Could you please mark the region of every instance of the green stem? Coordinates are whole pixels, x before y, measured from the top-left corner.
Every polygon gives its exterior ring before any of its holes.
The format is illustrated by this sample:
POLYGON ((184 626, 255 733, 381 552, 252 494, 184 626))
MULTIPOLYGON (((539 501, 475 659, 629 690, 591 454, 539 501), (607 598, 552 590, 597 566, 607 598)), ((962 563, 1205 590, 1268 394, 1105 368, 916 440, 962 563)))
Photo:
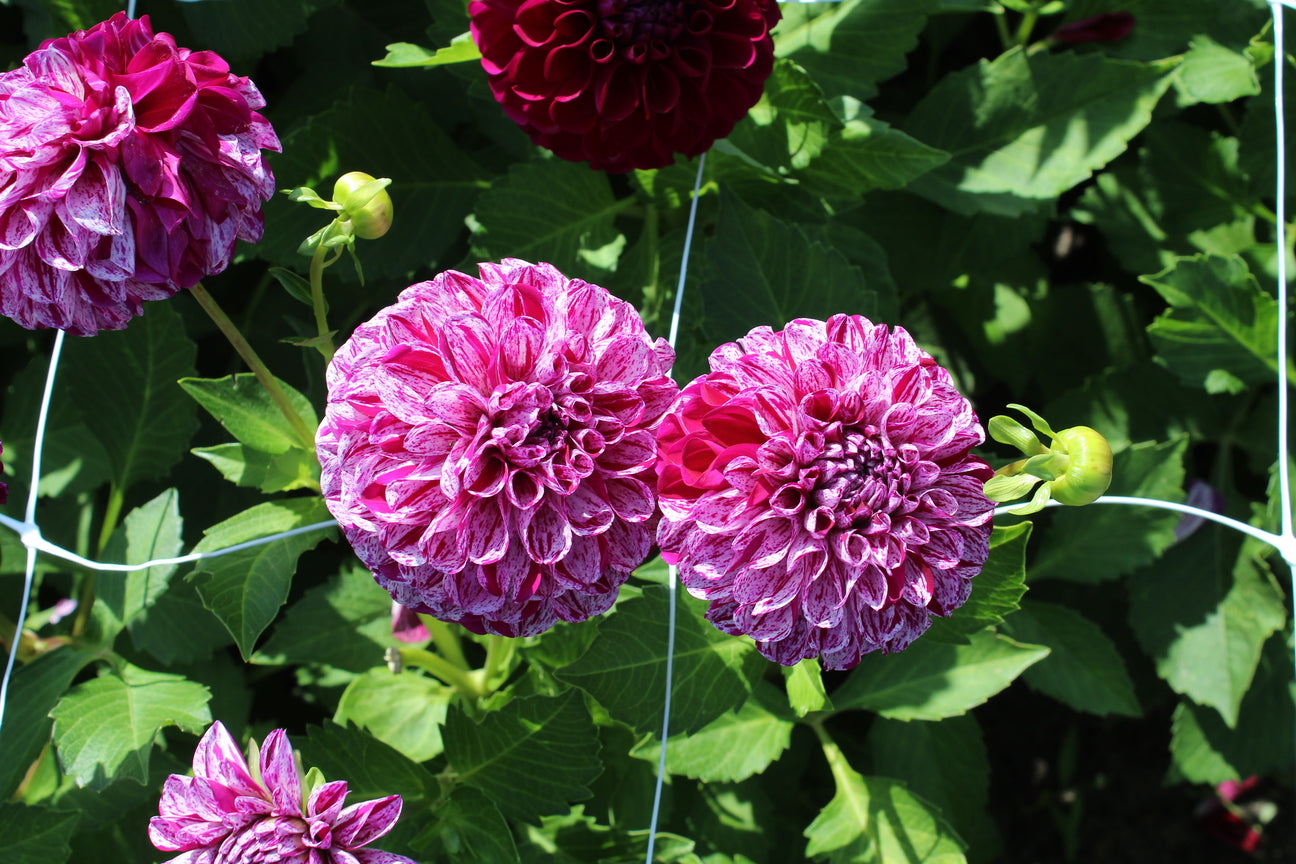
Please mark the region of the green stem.
MULTIPOLYGON (((97 572, 89 568, 82 573, 77 607, 70 634, 75 637, 82 635, 88 625, 96 594, 97 572)), ((109 495, 96 547, 97 555, 101 557, 119 521, 124 502, 124 488, 114 482, 110 487, 109 495)))
POLYGON ((842 788, 850 785, 856 772, 852 768, 839 747, 825 729, 821 718, 808 718, 808 724, 812 729, 817 737, 838 788, 842 788))
POLYGON ((1005 50, 1012 48, 1014 44, 1005 19, 1005 12, 1001 6, 999 11, 993 14, 993 16, 998 34, 1001 40, 1002 45, 1005 50))
POLYGON ((1038 12, 1033 9, 1031 11, 1024 13, 1016 34, 1016 44, 1023 46, 1027 44, 1034 27, 1038 19, 1038 12))
POLYGON ((455 689, 468 700, 474 703, 485 694, 480 684, 471 673, 454 665, 443 658, 424 649, 409 647, 400 647, 398 651, 403 665, 411 666, 422 669, 455 689))
POLYGON ((511 659, 514 649, 514 640, 507 637, 492 634, 489 638, 483 678, 483 685, 489 691, 495 687, 497 675, 502 671, 507 674, 508 663, 511 659))
POLYGON ((419 614, 420 619, 429 633, 440 654, 450 662, 464 670, 470 670, 471 668, 462 650, 460 639, 452 626, 429 615, 419 614))
POLYGON ((313 310, 318 334, 320 338, 317 346, 327 362, 331 361, 335 350, 327 322, 322 281, 325 264, 324 257, 327 249, 322 242, 316 248, 310 263, 309 272, 313 310))
POLYGON ((256 377, 293 429, 301 444, 308 452, 314 450, 314 436, 304 420, 293 407, 278 382, 243 335, 200 282, 191 288, 190 292, 225 336, 256 377))

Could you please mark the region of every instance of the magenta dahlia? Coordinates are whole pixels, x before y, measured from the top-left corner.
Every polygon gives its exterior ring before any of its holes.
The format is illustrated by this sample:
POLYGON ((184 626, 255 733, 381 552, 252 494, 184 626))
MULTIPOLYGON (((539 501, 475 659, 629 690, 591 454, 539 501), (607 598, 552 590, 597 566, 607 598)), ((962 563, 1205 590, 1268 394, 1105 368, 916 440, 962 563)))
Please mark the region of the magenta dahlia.
POLYGON ((837 315, 826 322, 800 319, 776 333, 764 326, 712 353, 709 372, 687 385, 659 428, 659 543, 666 561, 678 565, 681 581, 693 595, 710 601, 707 617, 723 632, 751 635, 764 655, 786 666, 817 655, 828 669, 853 668, 865 652, 902 650, 928 628, 931 615, 947 615, 967 600, 971 581, 987 559, 993 504, 981 491, 992 469, 968 450, 985 438, 969 402, 955 389, 948 374, 901 329, 875 325, 860 316, 837 315))
POLYGON ((150 819, 149 838, 160 851, 182 853, 165 864, 403 864, 418 864, 407 857, 364 847, 390 831, 401 814, 402 800, 399 794, 345 806, 348 784, 344 781, 325 782, 313 789, 303 801, 302 781, 285 730, 274 730, 266 737, 260 752, 258 771, 253 772, 225 727, 218 721, 205 732, 194 754, 192 776, 172 774, 165 782, 157 816, 150 819))
POLYGON ((261 150, 279 150, 279 141, 267 120, 255 111, 265 103, 249 79, 235 76, 219 55, 177 47, 169 33, 153 34, 147 16, 134 21, 120 12, 104 23, 45 43, 14 70, 0 75, 0 313, 28 328, 53 327, 79 336, 125 326, 145 301, 166 298, 229 266, 236 240, 258 241, 263 229, 260 205, 274 193, 274 181, 261 150))
POLYGON ((395 303, 358 328, 327 369, 328 405, 316 438, 325 500, 357 554, 399 604, 478 631, 513 636, 537 634, 561 619, 576 622, 607 611, 628 574, 650 553, 656 521, 655 430, 679 389, 667 375, 674 354, 664 341, 650 339, 635 309, 600 287, 565 277, 550 265, 507 259, 500 264, 480 264, 480 279, 452 271, 406 289, 395 303))
POLYGON ((692 156, 707 150, 716 139, 725 137, 759 98, 773 64, 772 28, 781 17, 775 0, 472 0, 468 5, 471 32, 495 97, 507 113, 535 142, 567 160, 589 160, 593 168, 617 172, 670 165, 676 153, 692 156))

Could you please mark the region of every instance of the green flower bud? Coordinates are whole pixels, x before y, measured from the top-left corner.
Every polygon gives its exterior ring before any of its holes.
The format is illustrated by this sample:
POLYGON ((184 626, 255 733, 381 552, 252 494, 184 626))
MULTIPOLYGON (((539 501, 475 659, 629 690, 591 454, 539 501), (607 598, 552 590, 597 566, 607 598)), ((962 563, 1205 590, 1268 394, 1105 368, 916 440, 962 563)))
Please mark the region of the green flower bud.
POLYGON ((1054 440, 1054 447, 1067 455, 1068 463, 1064 473, 1052 482, 1052 497, 1063 504, 1077 506, 1092 503, 1107 491, 1111 481, 1113 455, 1107 440, 1093 428, 1078 425, 1059 432, 1054 440))
POLYGON ((350 222, 355 235, 363 239, 376 239, 387 233, 393 221, 393 205, 386 188, 391 182, 388 178, 377 179, 363 172, 349 172, 338 179, 334 186, 332 196, 334 202, 342 205, 344 219, 350 222))
POLYGON ((1097 500, 1109 487, 1112 473, 1112 453, 1106 438, 1088 426, 1076 426, 1055 433, 1044 419, 1023 406, 1011 405, 1028 417, 1036 431, 1050 439, 1047 448, 1028 430, 1015 420, 1005 416, 996 416, 989 421, 990 436, 999 442, 1013 445, 1028 457, 1004 466, 984 486, 985 495, 993 501, 1008 502, 1024 496, 1039 483, 1030 501, 1010 512, 1023 515, 1039 511, 1052 498, 1065 505, 1080 506, 1097 500))

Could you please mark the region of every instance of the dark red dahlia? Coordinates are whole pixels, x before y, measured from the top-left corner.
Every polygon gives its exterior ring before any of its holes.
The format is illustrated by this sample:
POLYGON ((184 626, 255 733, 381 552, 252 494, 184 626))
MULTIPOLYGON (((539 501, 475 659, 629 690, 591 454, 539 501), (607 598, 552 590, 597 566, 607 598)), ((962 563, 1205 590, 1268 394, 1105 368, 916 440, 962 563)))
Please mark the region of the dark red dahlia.
POLYGON ((617 172, 670 165, 676 153, 697 156, 729 132, 759 98, 773 63, 772 28, 781 17, 775 0, 473 0, 468 4, 472 32, 497 101, 536 143, 571 161, 588 160, 593 168, 617 172))

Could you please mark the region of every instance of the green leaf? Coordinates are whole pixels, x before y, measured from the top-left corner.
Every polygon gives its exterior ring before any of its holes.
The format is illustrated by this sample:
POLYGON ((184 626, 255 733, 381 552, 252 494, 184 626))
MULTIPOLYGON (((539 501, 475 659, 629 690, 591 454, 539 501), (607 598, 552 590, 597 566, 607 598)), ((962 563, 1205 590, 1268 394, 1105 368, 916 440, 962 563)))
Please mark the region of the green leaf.
POLYGON ((867 739, 874 771, 885 776, 903 778, 912 792, 939 809, 982 860, 987 860, 988 847, 997 845, 994 826, 986 811, 989 795, 990 764, 980 727, 971 714, 935 722, 912 721, 907 722, 878 718, 870 726, 867 739))
POLYGON ((450 45, 439 49, 431 50, 409 43, 394 43, 386 46, 387 53, 385 57, 379 60, 373 61, 372 65, 387 68, 431 67, 448 64, 480 60, 481 54, 472 38, 470 33, 463 33, 453 39, 450 45))
POLYGON ((128 625, 133 645, 138 650, 146 652, 166 666, 184 665, 207 659, 216 650, 231 643, 230 633, 204 606, 192 583, 185 580, 172 580, 167 589, 156 602, 132 619, 128 625))
POLYGON ((451 860, 468 864, 514 864, 520 860, 509 826, 497 807, 481 792, 471 787, 458 787, 436 812, 437 819, 417 840, 416 850, 429 852, 433 841, 439 838, 446 854, 451 860))
MULTIPOLYGON (((178 383, 237 439, 252 448, 271 455, 283 454, 292 448, 314 449, 299 440, 292 427, 268 393, 252 373, 242 373, 219 379, 185 378, 178 383)), ((307 399, 290 386, 276 378, 296 413, 310 430, 319 425, 317 415, 307 399)))
POLYGON ((135 483, 164 475, 181 458, 197 424, 193 404, 176 385, 177 379, 194 375, 195 344, 185 336, 181 318, 170 304, 154 303, 125 330, 99 333, 94 338, 70 340, 64 348, 60 379, 79 405, 84 422, 106 450, 112 481, 123 490, 135 483))
POLYGON ((601 773, 596 730, 583 704, 573 691, 558 698, 536 697, 516 699, 487 714, 478 724, 456 707, 450 708, 442 734, 447 759, 459 782, 478 788, 491 798, 507 817, 538 823, 540 816, 567 812, 571 803, 590 798, 589 784, 601 773))
POLYGON ((249 60, 257 58, 275 48, 288 44, 299 34, 305 31, 311 14, 317 10, 334 4, 337 0, 220 0, 220 2, 183 2, 180 8, 192 32, 202 35, 202 48, 216 51, 232 63, 237 59, 249 60))
POLYGON ((777 57, 789 57, 807 70, 828 96, 848 95, 860 100, 868 100, 878 92, 876 85, 905 69, 907 53, 913 49, 930 13, 936 11, 936 0, 849 0, 833 4, 782 4, 782 22, 775 28, 775 53, 777 57))
POLYGON ((968 645, 956 645, 919 639, 903 651, 893 655, 870 654, 865 656, 833 696, 833 703, 838 710, 853 708, 873 711, 883 716, 900 720, 938 720, 958 715, 982 703, 1011 684, 1025 669, 1046 657, 1050 649, 1037 645, 1026 645, 984 630, 971 635, 968 645))
POLYGON ((836 794, 804 832, 808 842, 805 855, 839 864, 854 862, 866 864, 963 864, 962 844, 949 824, 920 798, 907 790, 903 784, 886 778, 862 776, 847 768, 847 776, 838 780, 836 794))
POLYGON ((271 455, 243 444, 233 442, 209 447, 194 448, 191 452, 217 469, 227 480, 241 486, 257 488, 267 494, 304 488, 318 488, 320 467, 314 452, 295 447, 279 455, 271 455))
POLYGON ((1031 210, 1083 181, 1124 151, 1129 140, 1149 123, 1151 111, 1170 84, 1177 60, 1146 64, 1110 60, 1097 53, 1033 53, 1016 50, 947 76, 926 95, 910 116, 906 131, 926 144, 951 153, 952 160, 914 182, 912 189, 959 213, 988 212, 1011 216, 1031 210))
MULTIPOLYGON (((555 676, 588 692, 616 719, 632 727, 638 734, 659 733, 664 699, 669 597, 666 588, 647 586, 640 597, 618 603, 615 614, 599 621, 599 636, 581 659, 557 671, 555 676)), ((693 733, 745 701, 766 663, 749 640, 723 634, 704 618, 705 604, 678 590, 672 699, 671 730, 677 733, 693 733)))
POLYGON ((1268 640, 1254 680, 1243 699, 1235 729, 1227 727, 1216 711, 1183 700, 1174 712, 1170 747, 1174 769, 1189 782, 1214 785, 1227 780, 1240 780, 1255 774, 1264 775, 1285 770, 1293 758, 1292 728, 1296 713, 1293 708, 1296 688, 1292 681, 1292 660, 1285 640, 1278 636, 1268 640))
POLYGON ((785 680, 788 704, 798 717, 804 717, 812 711, 829 710, 833 707, 823 685, 821 668, 817 658, 808 658, 790 667, 780 667, 785 680))
POLYGON ((1241 97, 1259 94, 1260 87, 1254 63, 1245 51, 1228 48, 1203 33, 1194 36, 1180 68, 1176 83, 1181 105, 1201 102, 1213 104, 1230 102, 1241 97))
POLYGON ((740 337, 756 326, 782 327, 786 322, 800 316, 825 320, 845 309, 872 316, 878 297, 868 286, 860 269, 851 265, 840 252, 808 237, 799 227, 781 221, 765 213, 751 208, 723 189, 715 237, 706 246, 707 271, 701 290, 707 312, 706 329, 709 337, 718 343, 740 337))
MULTIPOLYGON (((1103 503, 1097 503, 1077 508, 1058 508, 1053 511, 1054 530, 1048 532, 1028 573, 1028 580, 1060 579, 1091 584, 1114 579, 1150 562, 1174 541, 1174 528, 1180 517, 1172 511, 1103 503)), ((1183 466, 1186 438, 1163 443, 1141 442, 1116 455, 1113 464, 1113 479, 1109 494, 1143 497, 1175 502, 1182 500, 1183 466)))
MULTIPOLYGON (((309 307, 313 307, 312 291, 309 281, 294 271, 285 267, 271 267, 267 270, 285 290, 290 296, 309 307)), ((325 312, 329 311, 326 299, 325 304, 325 312)))
POLYGON ((1100 715, 1118 714, 1137 717, 1141 715, 1141 709, 1131 680, 1118 650, 1098 625, 1074 610, 1050 603, 1028 601, 1004 623, 1004 633, 1023 642, 1045 645, 1051 650, 1049 656, 1025 672, 1023 677, 1028 685, 1077 710, 1100 715))
MULTIPOLYGON (((390 232, 362 249, 369 279, 403 279, 416 269, 438 262, 464 236, 464 221, 480 191, 487 186, 486 173, 435 122, 426 104, 416 101, 394 89, 381 92, 356 89, 331 108, 286 134, 283 139, 284 152, 275 161, 275 174, 280 186, 320 186, 340 173, 356 168, 374 176, 393 178, 389 190, 396 214, 390 232)), ((292 267, 298 264, 297 248, 301 240, 320 228, 320 213, 277 196, 265 205, 267 224, 265 238, 257 247, 258 253, 274 263, 292 267)))
POLYGON ((416 762, 424 762, 440 754, 443 749, 440 728, 444 723, 452 692, 434 679, 409 671, 393 674, 385 668, 376 668, 363 673, 350 683, 340 698, 334 718, 335 722, 345 725, 348 721, 364 729, 416 762))
MULTIPOLYGON (((203 560, 187 578, 197 590, 205 606, 214 613, 235 640, 245 660, 250 658, 256 640, 271 622, 286 599, 299 556, 331 534, 333 528, 322 528, 235 552, 203 560)), ((195 548, 196 552, 217 551, 244 542, 326 520, 330 518, 321 498, 297 498, 259 504, 210 528, 195 548)))
POLYGON ((323 585, 312 588, 288 610, 265 644, 252 658, 252 662, 264 664, 322 664, 358 673, 382 664, 385 649, 393 643, 391 633, 391 597, 374 580, 369 571, 358 565, 345 568, 323 585))
POLYGON ((858 196, 873 189, 899 189, 905 187, 948 161, 951 154, 927 145, 906 133, 870 116, 861 116, 846 123, 839 133, 833 135, 821 156, 808 166, 802 173, 810 188, 823 195, 840 194, 843 189, 858 196))
MULTIPOLYGON (((707 782, 736 782, 762 772, 788 749, 793 724, 778 707, 782 697, 772 686, 762 683, 757 686, 752 695, 737 711, 724 714, 695 733, 673 735, 667 742, 667 771, 671 774, 682 775, 707 782)), ((657 764, 661 751, 661 741, 649 738, 633 749, 629 755, 657 764)))
POLYGON ((514 165, 505 176, 495 180, 479 199, 473 214, 477 225, 473 238, 474 255, 483 260, 511 257, 548 262, 569 276, 602 274, 614 270, 626 238, 613 225, 617 214, 636 202, 634 198, 615 199, 606 173, 589 170, 587 165, 556 159, 544 159, 514 165))
POLYGON ((991 532, 989 556, 980 573, 974 576, 970 598, 948 618, 933 618, 930 628, 923 638, 927 640, 965 643, 968 635, 1002 622, 1004 618, 1019 608, 1021 598, 1025 592, 1025 558, 1032 527, 1030 521, 1010 526, 996 526, 991 532))
POLYGON ((73 688, 50 712, 54 720, 54 739, 63 771, 75 777, 79 784, 98 790, 125 776, 141 783, 147 782, 149 757, 160 729, 172 725, 197 735, 212 721, 207 705, 210 695, 207 687, 177 675, 154 672, 121 662, 115 670, 73 688))
MULTIPOLYGON (((0 726, 0 752, 5 755, 0 761, 0 800, 8 800, 23 780, 25 774, 49 742, 52 722, 48 714, 68 689, 79 672, 97 657, 91 651, 73 646, 63 646, 17 667, 11 680, 3 726, 0 726)), ((0 843, 6 835, 0 832, 0 843)))
POLYGON ((1263 557, 1269 547, 1248 538, 1239 554, 1233 536, 1220 537, 1224 529, 1202 530, 1168 552, 1155 566, 1137 575, 1131 590, 1130 620, 1145 651, 1156 661, 1157 671, 1172 689, 1202 705, 1216 709, 1228 727, 1237 726, 1240 704, 1251 685, 1265 641, 1286 622, 1285 602, 1263 557))
MULTIPOLYGON (((1161 361, 1187 383, 1203 387, 1209 392, 1240 392, 1247 385, 1263 385, 1273 382, 1277 369, 1277 329, 1280 321, 1276 301, 1260 287, 1241 258, 1209 255, 1178 259, 1174 265, 1158 274, 1139 278, 1156 289, 1172 307, 1147 328, 1161 361)), ((1296 367, 1289 363, 1288 372, 1296 377, 1296 367)))
MULTIPOLYGON (((179 511, 177 490, 169 489, 147 503, 129 513, 112 537, 105 550, 106 560, 130 564, 178 556, 182 547, 182 521, 179 511)), ((129 623, 150 606, 165 592, 177 565, 158 565, 146 569, 122 573, 105 572, 99 576, 96 588, 97 596, 111 611, 119 627, 129 623)))
POLYGON ((68 860, 72 852, 69 842, 76 828, 79 818, 77 813, 59 812, 41 807, 5 802, 0 804, 0 859, 7 864, 62 864, 68 860))
POLYGON ((366 732, 350 726, 345 727, 329 722, 320 727, 310 726, 305 740, 294 740, 294 745, 300 749, 303 765, 317 768, 330 780, 346 779, 350 789, 350 800, 359 801, 395 794, 402 795, 406 812, 414 812, 420 803, 438 800, 441 793, 436 779, 428 770, 366 732))

